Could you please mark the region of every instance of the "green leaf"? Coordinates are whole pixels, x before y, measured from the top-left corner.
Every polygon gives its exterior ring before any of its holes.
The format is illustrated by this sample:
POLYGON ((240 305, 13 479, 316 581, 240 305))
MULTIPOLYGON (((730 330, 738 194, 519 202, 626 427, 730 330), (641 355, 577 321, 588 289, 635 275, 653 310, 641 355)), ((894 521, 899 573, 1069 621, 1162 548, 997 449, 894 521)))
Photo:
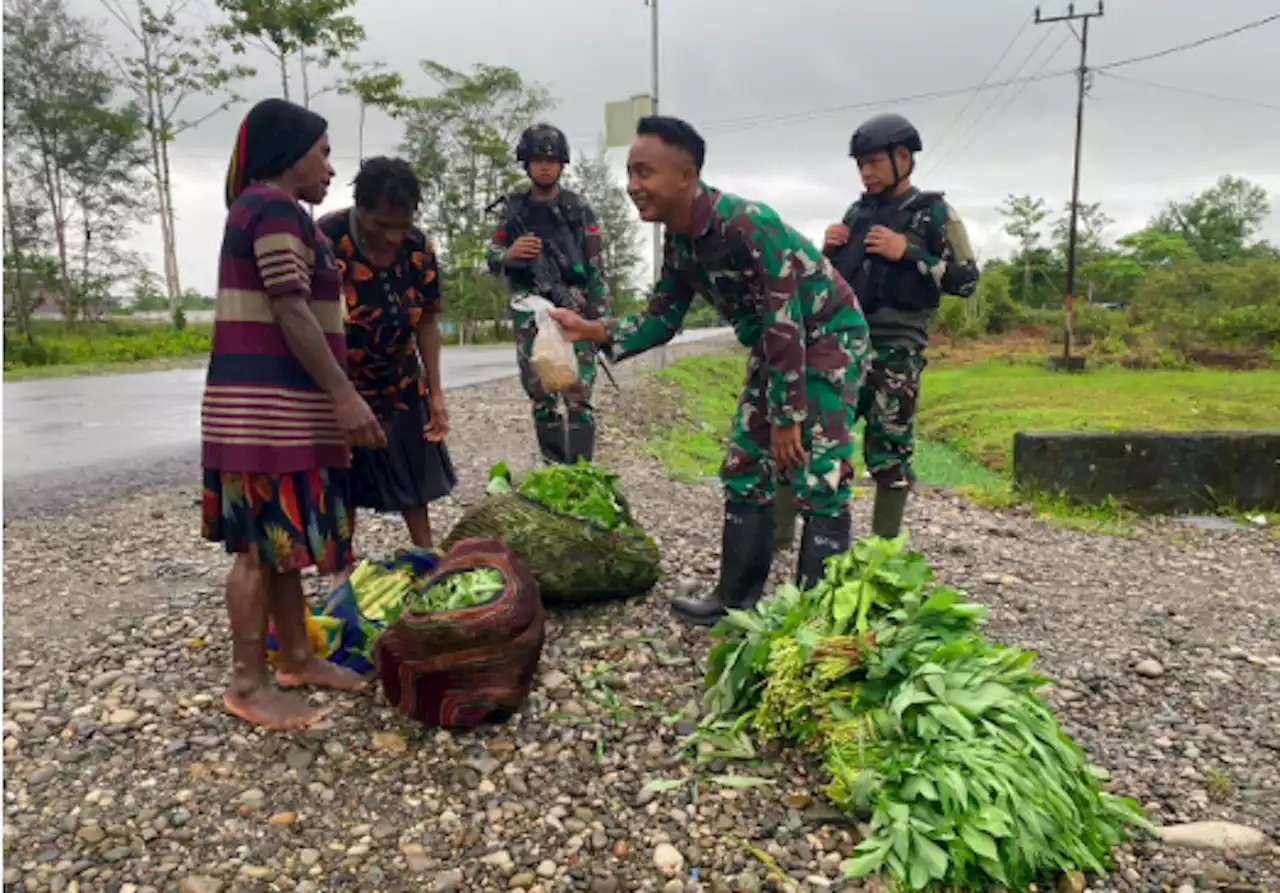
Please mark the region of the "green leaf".
POLYGON ((912 835, 913 845, 913 865, 919 864, 924 866, 930 880, 939 880, 946 876, 950 860, 946 851, 928 837, 922 834, 917 833, 912 835))
POLYGON ((977 828, 970 825, 966 825, 961 828, 961 838, 975 854, 981 857, 995 861, 999 858, 997 847, 993 838, 977 828))
POLYGON ((648 782, 643 786, 642 791, 653 792, 664 792, 678 788, 688 783, 691 779, 655 779, 648 782))
POLYGON ((938 798, 938 792, 933 782, 925 776, 915 775, 908 779, 900 789, 900 795, 903 800, 909 801, 919 797, 935 802, 938 798))
POLYGON ((927 707, 930 716, 943 726, 957 735, 966 739, 972 738, 975 733, 972 723, 954 708, 938 704, 932 704, 927 707))
POLYGON ((846 878, 853 878, 862 877, 878 873, 883 865, 889 849, 879 840, 871 839, 864 842, 854 849, 854 856, 850 859, 845 871, 846 878))
POLYGON ((708 781, 730 788, 746 788, 776 785, 774 780, 756 777, 731 775, 718 775, 710 777, 708 781))

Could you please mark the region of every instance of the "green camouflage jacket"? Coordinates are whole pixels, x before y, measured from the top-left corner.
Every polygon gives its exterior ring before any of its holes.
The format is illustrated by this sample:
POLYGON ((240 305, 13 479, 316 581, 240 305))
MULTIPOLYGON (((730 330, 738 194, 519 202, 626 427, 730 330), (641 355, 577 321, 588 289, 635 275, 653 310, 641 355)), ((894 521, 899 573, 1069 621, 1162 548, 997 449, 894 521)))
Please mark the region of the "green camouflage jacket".
POLYGON ((637 314, 608 321, 610 351, 621 360, 668 342, 679 331, 696 295, 701 295, 732 325, 740 343, 752 349, 764 371, 770 425, 800 423, 807 414, 804 379, 807 369, 825 369, 845 355, 835 333, 856 332, 858 363, 866 354, 867 324, 854 293, 813 244, 782 221, 771 207, 714 189, 703 182, 694 203, 691 235, 666 234, 662 275, 646 308, 637 314))

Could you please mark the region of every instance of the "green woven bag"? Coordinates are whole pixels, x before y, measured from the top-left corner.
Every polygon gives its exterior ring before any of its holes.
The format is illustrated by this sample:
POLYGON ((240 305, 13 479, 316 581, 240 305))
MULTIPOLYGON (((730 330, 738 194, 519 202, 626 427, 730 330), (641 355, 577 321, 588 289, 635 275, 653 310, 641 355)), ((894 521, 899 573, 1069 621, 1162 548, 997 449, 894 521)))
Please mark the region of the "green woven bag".
POLYGON ((446 551, 459 541, 470 538, 491 539, 503 542, 530 568, 544 597, 578 603, 637 595, 647 591, 661 578, 660 555, 656 543, 634 524, 624 498, 616 494, 631 530, 610 530, 586 520, 555 512, 531 498, 513 492, 489 495, 462 516, 441 546, 446 551))

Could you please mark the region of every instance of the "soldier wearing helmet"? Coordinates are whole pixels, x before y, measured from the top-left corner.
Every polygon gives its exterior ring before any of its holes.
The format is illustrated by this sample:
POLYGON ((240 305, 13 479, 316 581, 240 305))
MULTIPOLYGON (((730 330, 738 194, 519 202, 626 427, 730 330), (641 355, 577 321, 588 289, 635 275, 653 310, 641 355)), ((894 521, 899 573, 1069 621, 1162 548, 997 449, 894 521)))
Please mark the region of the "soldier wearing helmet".
POLYGON ((852 135, 849 152, 857 164, 865 190, 840 221, 826 229, 823 252, 858 295, 869 324, 873 351, 872 366, 860 395, 859 416, 867 419, 863 454, 876 486, 871 533, 891 539, 899 534, 908 493, 912 483, 913 424, 931 321, 944 293, 967 297, 973 294, 979 277, 976 262, 963 224, 940 192, 921 192, 911 184, 916 154, 923 150, 922 138, 914 126, 900 114, 882 114, 865 121, 852 135))
MULTIPOLYGON (((530 188, 507 195, 501 219, 493 232, 487 254, 490 271, 508 280, 513 299, 536 293, 558 306, 571 309, 592 320, 608 316, 609 302, 602 264, 602 238, 595 212, 581 196, 559 185, 563 170, 570 160, 568 141, 561 130, 541 122, 525 130, 516 147, 516 158, 530 178, 530 188)), ((592 344, 576 344, 579 383, 562 395, 548 394, 530 363, 537 322, 533 312, 511 310, 521 382, 533 405, 532 412, 540 451, 547 462, 574 463, 579 458, 593 460, 595 425, 592 397, 598 349, 592 344), (564 398, 563 413, 559 396, 564 398)))

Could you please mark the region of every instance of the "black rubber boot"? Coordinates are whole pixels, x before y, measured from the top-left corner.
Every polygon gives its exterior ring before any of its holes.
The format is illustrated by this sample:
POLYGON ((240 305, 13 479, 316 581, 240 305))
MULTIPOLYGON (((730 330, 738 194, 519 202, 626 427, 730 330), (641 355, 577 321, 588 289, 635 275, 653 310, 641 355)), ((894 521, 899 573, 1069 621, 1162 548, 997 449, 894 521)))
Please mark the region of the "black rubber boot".
POLYGON ((560 421, 546 422, 535 420, 535 429, 540 451, 547 462, 557 464, 563 464, 567 461, 566 444, 566 435, 564 423, 560 421))
POLYGON ((796 511, 793 486, 788 482, 778 484, 775 503, 776 509, 776 519, 774 541, 774 552, 784 551, 793 547, 796 530, 796 511))
POLYGON ((703 626, 713 626, 730 608, 743 609, 754 607, 763 593, 772 563, 771 545, 774 533, 774 507, 747 507, 726 505, 722 542, 719 584, 709 593, 702 596, 677 598, 672 603, 672 610, 683 622, 703 626))
POLYGON ((595 425, 591 423, 569 423, 567 463, 575 465, 579 458, 584 458, 589 462, 593 461, 595 436, 595 425))
POLYGON ((908 486, 894 487, 881 485, 876 488, 871 526, 874 535, 888 539, 896 538, 900 534, 907 499, 910 491, 908 486))
POLYGON ((828 558, 848 551, 851 543, 851 516, 847 510, 836 516, 806 516, 799 557, 797 562, 796 583, 803 590, 809 590, 822 579, 825 573, 825 563, 828 558))

